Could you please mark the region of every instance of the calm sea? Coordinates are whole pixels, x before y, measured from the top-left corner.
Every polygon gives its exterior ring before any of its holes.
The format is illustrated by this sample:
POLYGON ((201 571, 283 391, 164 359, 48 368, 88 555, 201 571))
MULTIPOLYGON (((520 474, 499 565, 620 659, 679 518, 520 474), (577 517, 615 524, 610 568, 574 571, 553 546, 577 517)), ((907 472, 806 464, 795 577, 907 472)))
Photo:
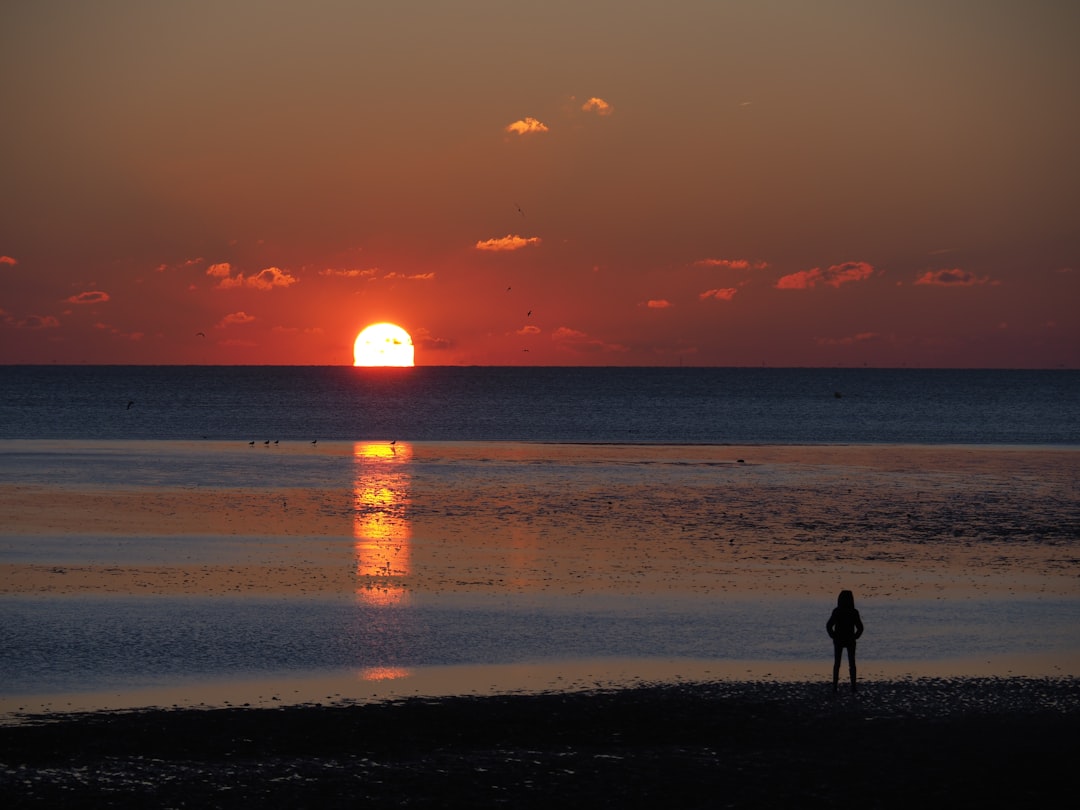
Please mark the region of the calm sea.
POLYGON ((671 443, 858 443, 1071 445, 1080 443, 1080 372, 1072 370, 1002 370, 420 367, 409 369, 367 369, 347 367, 256 367, 0 366, 0 439, 313 440, 509 441, 671 443))

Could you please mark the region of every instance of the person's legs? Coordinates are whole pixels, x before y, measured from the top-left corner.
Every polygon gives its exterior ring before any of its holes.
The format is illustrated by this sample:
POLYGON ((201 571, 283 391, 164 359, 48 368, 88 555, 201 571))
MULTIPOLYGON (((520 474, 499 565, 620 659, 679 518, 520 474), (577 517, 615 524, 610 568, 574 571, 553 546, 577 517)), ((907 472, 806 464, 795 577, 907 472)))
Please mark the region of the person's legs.
POLYGON ((856 646, 853 641, 848 647, 848 659, 850 680, 852 691, 856 691, 856 646))
POLYGON ((843 646, 838 643, 834 643, 834 655, 833 678, 833 687, 835 693, 838 687, 838 678, 843 652, 843 646))

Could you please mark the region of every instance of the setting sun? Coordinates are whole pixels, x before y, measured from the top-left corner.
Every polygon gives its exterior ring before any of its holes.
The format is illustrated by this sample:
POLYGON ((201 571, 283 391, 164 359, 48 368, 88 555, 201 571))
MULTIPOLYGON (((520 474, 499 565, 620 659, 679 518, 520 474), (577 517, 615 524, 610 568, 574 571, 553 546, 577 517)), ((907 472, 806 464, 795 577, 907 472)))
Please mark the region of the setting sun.
POLYGON ((354 366, 379 366, 410 367, 414 366, 414 347, 410 335, 399 326, 389 323, 377 323, 367 327, 358 334, 354 344, 354 366))

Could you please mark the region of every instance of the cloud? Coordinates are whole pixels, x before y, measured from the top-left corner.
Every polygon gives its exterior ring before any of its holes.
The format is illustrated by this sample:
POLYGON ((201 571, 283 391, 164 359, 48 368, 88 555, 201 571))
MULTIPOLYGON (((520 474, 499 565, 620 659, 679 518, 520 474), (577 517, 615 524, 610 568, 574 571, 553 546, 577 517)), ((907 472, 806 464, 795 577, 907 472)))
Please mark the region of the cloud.
POLYGON ((479 250, 492 251, 511 251, 520 249, 530 245, 539 244, 541 241, 540 237, 524 237, 517 235, 508 234, 507 236, 499 238, 493 238, 483 241, 479 241, 475 244, 475 248, 479 250))
POLYGON ((863 332, 854 335, 840 338, 816 338, 816 344, 822 346, 847 346, 869 341, 875 340, 881 337, 879 333, 871 332, 863 332))
POLYGON ((443 351, 453 348, 454 344, 452 340, 445 338, 433 337, 426 328, 419 328, 413 332, 412 336, 414 346, 424 349, 426 351, 443 351))
POLYGON ((738 291, 737 288, 719 288, 707 290, 699 294, 699 299, 704 300, 713 299, 723 301, 731 301, 738 291))
POLYGON ((391 272, 383 276, 383 279, 388 280, 433 280, 435 277, 435 272, 422 273, 409 275, 395 272, 391 272))
POLYGON ((923 285, 957 287, 965 287, 989 284, 995 285, 999 283, 992 281, 987 277, 978 278, 974 273, 957 268, 925 272, 915 281, 915 285, 923 285))
POLYGON ((516 331, 515 334, 522 336, 533 335, 540 334, 541 331, 540 328, 533 325, 527 325, 516 331))
POLYGON ((16 328, 31 329, 39 329, 58 328, 60 324, 59 320, 54 316, 31 315, 19 320, 9 318, 5 321, 10 325, 16 328))
POLYGON ((597 97, 592 97, 580 108, 586 112, 594 112, 601 116, 606 116, 611 114, 615 111, 610 104, 601 98, 597 97))
POLYGON ((106 292, 100 291, 87 291, 71 296, 63 301, 66 303, 77 304, 79 305, 104 303, 109 301, 110 297, 106 292))
POLYGON ((628 347, 619 344, 607 343, 599 339, 591 337, 586 333, 567 327, 560 327, 551 334, 551 339, 559 344, 559 348, 576 353, 615 353, 628 351, 628 347))
POLYGON ((673 306, 668 300, 662 299, 651 299, 646 302, 646 307, 652 309, 665 309, 673 306))
POLYGON ((378 273, 378 268, 356 269, 334 269, 328 268, 319 272, 319 275, 349 278, 370 278, 374 276, 378 273))
POLYGON ((298 279, 277 267, 269 267, 264 269, 257 274, 246 279, 246 284, 260 290, 268 290, 278 287, 286 288, 296 283, 298 279))
POLYGON ((223 290, 246 286, 265 291, 278 287, 285 288, 298 282, 297 278, 277 267, 268 267, 254 275, 245 277, 242 272, 232 275, 233 269, 228 262, 211 265, 206 272, 208 276, 221 279, 215 288, 223 290))
POLYGON ((158 265, 157 272, 164 272, 171 269, 182 269, 202 264, 206 261, 203 257, 198 257, 193 259, 188 259, 175 265, 171 265, 164 263, 158 265))
POLYGON ((753 261, 742 259, 728 259, 706 258, 694 262, 694 266, 711 267, 715 267, 723 269, 742 270, 763 270, 768 269, 770 265, 766 262, 761 260, 753 261))
POLYGON ((18 261, 14 258, 10 256, 6 255, 0 255, 0 265, 5 265, 14 266, 18 264, 18 261))
POLYGON ((505 128, 505 132, 521 135, 540 133, 545 133, 549 131, 548 127, 537 119, 530 117, 513 122, 505 128))
POLYGON ((251 323, 255 320, 255 317, 250 315, 243 311, 227 314, 216 326, 216 328, 222 329, 232 325, 239 325, 251 323))
POLYGON ((863 262, 847 262, 842 264, 831 266, 825 270, 816 268, 806 271, 801 271, 781 277, 774 285, 777 289, 809 289, 823 284, 837 288, 846 283, 859 281, 867 279, 875 273, 875 269, 870 264, 863 262))

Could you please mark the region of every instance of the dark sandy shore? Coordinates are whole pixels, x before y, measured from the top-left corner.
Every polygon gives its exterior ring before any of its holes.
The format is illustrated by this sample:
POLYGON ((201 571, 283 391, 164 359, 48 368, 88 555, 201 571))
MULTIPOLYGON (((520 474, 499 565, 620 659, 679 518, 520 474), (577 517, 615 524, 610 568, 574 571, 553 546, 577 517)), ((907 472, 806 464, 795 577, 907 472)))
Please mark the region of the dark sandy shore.
POLYGON ((792 807, 1033 806, 1072 794, 1080 746, 1080 682, 1076 679, 926 679, 866 683, 856 696, 818 683, 727 683, 664 685, 587 693, 469 697, 349 706, 307 706, 277 709, 182 710, 87 714, 0 728, 0 802, 6 807, 550 807, 554 804, 575 807, 792 807))

